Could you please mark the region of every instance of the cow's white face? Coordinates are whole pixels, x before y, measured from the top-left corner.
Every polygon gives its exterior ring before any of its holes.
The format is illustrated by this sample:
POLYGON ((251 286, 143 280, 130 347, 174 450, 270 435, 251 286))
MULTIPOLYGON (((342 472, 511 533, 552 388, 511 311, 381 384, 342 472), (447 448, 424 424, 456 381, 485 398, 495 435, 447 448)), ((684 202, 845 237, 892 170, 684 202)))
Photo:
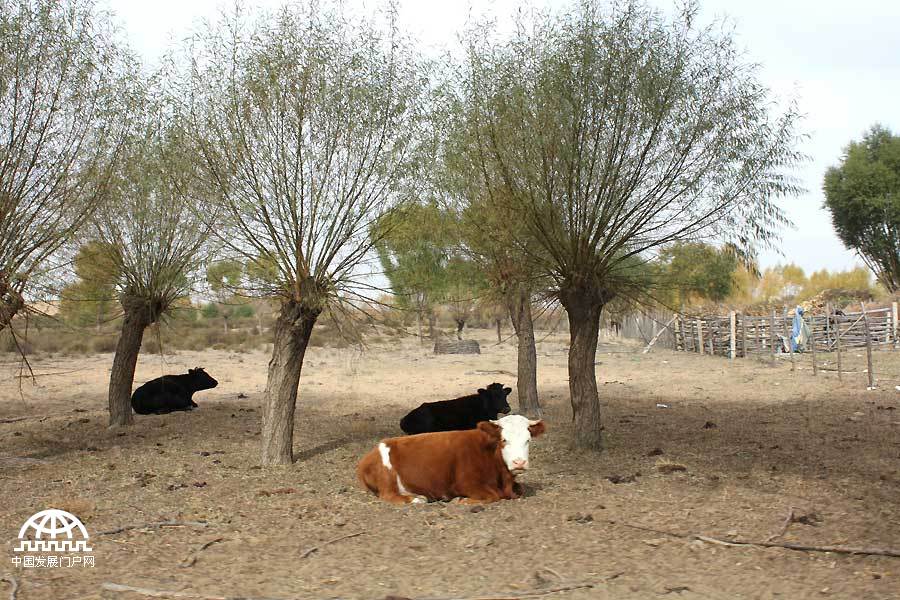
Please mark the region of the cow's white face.
POLYGON ((544 432, 544 426, 541 420, 533 421, 521 415, 509 415, 492 422, 500 427, 503 443, 501 451, 503 459, 508 469, 515 475, 522 473, 528 469, 529 448, 530 440, 544 432))

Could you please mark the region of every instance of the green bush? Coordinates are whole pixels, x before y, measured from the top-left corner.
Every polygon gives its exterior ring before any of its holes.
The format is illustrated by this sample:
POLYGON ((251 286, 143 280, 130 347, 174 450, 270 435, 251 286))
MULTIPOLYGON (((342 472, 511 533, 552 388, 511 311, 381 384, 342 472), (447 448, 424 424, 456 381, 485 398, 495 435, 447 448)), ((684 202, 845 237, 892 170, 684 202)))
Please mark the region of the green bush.
POLYGON ((243 305, 235 306, 232 310, 231 317, 237 319, 244 319, 253 317, 255 313, 253 307, 247 303, 243 305))
POLYGON ((220 313, 219 309, 217 305, 213 303, 209 303, 204 305, 201 309, 201 315, 206 319, 210 319, 217 318, 220 313))

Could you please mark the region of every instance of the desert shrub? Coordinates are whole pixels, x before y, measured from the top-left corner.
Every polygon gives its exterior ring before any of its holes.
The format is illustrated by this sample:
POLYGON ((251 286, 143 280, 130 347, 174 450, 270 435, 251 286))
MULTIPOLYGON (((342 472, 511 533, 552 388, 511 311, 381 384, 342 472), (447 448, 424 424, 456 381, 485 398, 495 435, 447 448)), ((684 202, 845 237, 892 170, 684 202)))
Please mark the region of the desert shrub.
POLYGON ((65 337, 56 330, 45 330, 30 331, 28 337, 28 342, 33 346, 34 350, 52 353, 61 352, 64 348, 65 337))
POLYGON ((204 331, 204 335, 207 347, 213 347, 219 344, 226 344, 227 340, 226 341, 227 336, 221 329, 217 328, 207 329, 204 331))
POLYGON ((332 328, 321 325, 316 325, 313 329, 308 345, 310 347, 326 347, 331 339, 335 334, 332 328))
POLYGON ((340 330, 327 323, 320 325, 316 325, 309 339, 309 345, 314 348, 345 348, 356 341, 346 337, 350 334, 345 331, 343 335, 340 330))
POLYGON ((145 332, 145 336, 142 342, 141 349, 141 353, 152 354, 160 354, 161 346, 159 341, 156 336, 147 336, 145 332))
POLYGON ((33 343, 29 340, 18 336, 18 346, 17 346, 12 334, 9 330, 0 331, 0 352, 13 353, 17 353, 21 352, 26 355, 30 355, 34 354, 36 350, 33 343))
POLYGON ((89 347, 88 342, 84 339, 70 339, 65 345, 64 349, 65 353, 72 355, 82 355, 87 354, 91 351, 89 347))
POLYGON ((0 333, 0 352, 16 352, 16 346, 11 333, 9 330, 5 330, 0 333))
POLYGON ((159 355, 166 354, 174 354, 175 348, 173 341, 167 336, 158 336, 155 331, 148 330, 145 335, 141 349, 143 353, 159 355))
POLYGON ((101 337, 96 337, 91 341, 92 351, 96 353, 105 353, 114 352, 118 341, 116 336, 103 336, 101 337))
POLYGON ((198 351, 208 348, 208 344, 205 335, 200 332, 192 332, 191 334, 178 337, 179 343, 179 349, 198 351))

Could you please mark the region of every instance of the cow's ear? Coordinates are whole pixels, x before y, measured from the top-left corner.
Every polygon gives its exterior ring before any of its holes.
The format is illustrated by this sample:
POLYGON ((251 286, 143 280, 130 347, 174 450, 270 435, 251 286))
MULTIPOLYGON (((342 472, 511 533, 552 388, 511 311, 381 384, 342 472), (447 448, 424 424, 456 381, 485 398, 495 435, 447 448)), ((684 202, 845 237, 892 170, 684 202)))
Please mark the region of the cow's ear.
POLYGON ((501 427, 493 421, 482 421, 478 423, 477 428, 487 435, 489 438, 489 444, 495 444, 501 440, 501 427))
POLYGON ((189 369, 188 373, 191 374, 195 373, 196 369, 189 369))
POLYGON ((529 421, 529 426, 528 428, 530 433, 533 438, 542 435, 546 431, 546 427, 543 420, 536 420, 532 421, 529 421))
POLYGON ((508 396, 512 391, 513 390, 509 387, 505 388, 503 388, 503 391, 506 396, 508 396))
POLYGON ((478 394, 481 395, 485 394, 486 392, 486 390, 482 388, 479 388, 477 391, 478 394))

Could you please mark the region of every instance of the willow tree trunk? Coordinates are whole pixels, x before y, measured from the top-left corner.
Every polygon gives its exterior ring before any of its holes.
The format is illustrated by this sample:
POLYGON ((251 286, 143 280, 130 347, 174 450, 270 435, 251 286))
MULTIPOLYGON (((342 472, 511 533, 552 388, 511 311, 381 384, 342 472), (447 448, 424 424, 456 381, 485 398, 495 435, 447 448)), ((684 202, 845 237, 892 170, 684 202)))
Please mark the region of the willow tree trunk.
MULTIPOLYGON (((517 356, 517 392, 520 412, 529 416, 542 417, 542 409, 538 398, 536 373, 537 365, 536 348, 529 290, 523 287, 512 293, 508 300, 510 316, 517 336, 518 351, 517 356)), ((498 338, 500 320, 498 318, 498 338)))
POLYGON ((272 357, 269 363, 267 384, 265 392, 261 436, 261 461, 263 465, 287 465, 292 463, 294 416, 302 365, 309 340, 320 311, 307 308, 294 300, 282 304, 280 313, 274 327, 274 345, 272 357))
POLYGON ((136 308, 125 307, 124 319, 115 351, 110 377, 108 395, 109 421, 109 427, 118 427, 130 425, 133 421, 132 409, 130 401, 136 365, 140 350, 145 330, 154 320, 146 307, 139 304, 136 308))
POLYGON ((600 405, 596 380, 595 364, 601 314, 604 303, 581 290, 560 293, 560 300, 568 314, 570 333, 570 348, 568 358, 569 385, 575 431, 575 444, 577 448, 596 450, 602 450, 600 405))
POLYGON ((497 334, 498 344, 502 343, 501 321, 501 320, 502 319, 499 318, 495 319, 496 325, 496 330, 497 334))

